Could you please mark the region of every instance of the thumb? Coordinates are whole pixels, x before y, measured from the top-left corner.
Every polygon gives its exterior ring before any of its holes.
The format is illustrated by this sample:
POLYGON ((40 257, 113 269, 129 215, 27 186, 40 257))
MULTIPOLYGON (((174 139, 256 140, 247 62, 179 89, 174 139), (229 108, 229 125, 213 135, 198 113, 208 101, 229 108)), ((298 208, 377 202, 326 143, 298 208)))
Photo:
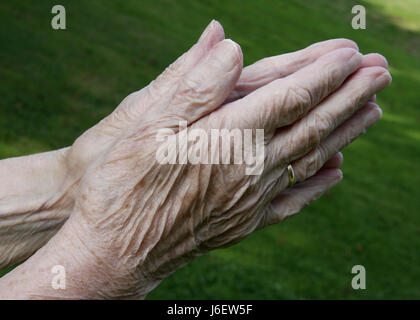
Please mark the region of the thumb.
POLYGON ((174 96, 173 102, 170 107, 169 113, 186 120, 191 124, 220 106, 231 92, 235 86, 242 70, 243 59, 241 49, 239 45, 230 39, 225 39, 214 46, 207 56, 195 67, 180 80, 179 84, 174 96))
POLYGON ((172 86, 179 78, 183 76, 199 63, 217 43, 224 39, 224 30, 220 23, 215 20, 212 20, 200 37, 196 44, 195 44, 186 52, 182 55, 174 62, 166 68, 164 72, 155 80, 150 85, 151 89, 164 87, 167 88, 172 86))

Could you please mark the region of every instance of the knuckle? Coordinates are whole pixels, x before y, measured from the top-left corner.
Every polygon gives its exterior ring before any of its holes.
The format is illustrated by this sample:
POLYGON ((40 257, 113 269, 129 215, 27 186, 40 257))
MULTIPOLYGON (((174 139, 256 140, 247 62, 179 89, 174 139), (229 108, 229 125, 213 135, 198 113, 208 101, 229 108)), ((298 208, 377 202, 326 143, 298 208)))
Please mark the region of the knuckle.
POLYGON ((321 161, 320 160, 322 157, 322 153, 321 148, 317 147, 312 153, 307 162, 306 173, 307 174, 305 178, 308 178, 315 174, 317 172, 321 161))
POLYGON ((324 78, 321 82, 322 84, 320 88, 320 94, 322 97, 328 95, 328 93, 333 91, 336 88, 338 80, 342 79, 342 65, 340 65, 336 63, 331 63, 326 66, 325 69, 326 74, 324 78))
POLYGON ((318 145, 319 145, 321 139, 320 138, 320 132, 316 124, 316 121, 308 121, 307 124, 307 133, 305 138, 304 139, 303 143, 308 147, 305 148, 312 148, 318 145))
POLYGON ((327 161, 332 156, 331 153, 325 144, 320 144, 316 150, 315 152, 316 154, 316 158, 314 162, 314 166, 312 169, 312 175, 314 175, 317 171, 321 169, 321 168, 327 161))
POLYGON ((306 144, 310 149, 318 146, 326 135, 334 126, 331 116, 327 113, 323 113, 315 112, 311 118, 307 120, 306 125, 307 127, 306 144))
POLYGON ((309 153, 296 165, 295 172, 296 177, 299 182, 307 179, 314 175, 318 171, 321 166, 323 162, 323 156, 324 152, 323 148, 319 147, 309 153))
POLYGON ((196 79, 189 77, 184 77, 181 81, 178 92, 181 94, 187 95, 194 96, 200 93, 200 87, 199 83, 196 79))
POLYGON ((261 60, 260 59, 260 64, 265 67, 263 68, 266 70, 270 70, 272 73, 273 77, 278 78, 282 78, 285 76, 283 68, 272 58, 265 58, 261 60))
POLYGON ((345 146, 349 144, 357 137, 357 133, 354 131, 356 131, 354 127, 350 125, 349 130, 346 130, 343 135, 343 142, 342 142, 345 146))
POLYGON ((365 81, 360 81, 360 87, 359 87, 349 94, 348 99, 349 109, 347 113, 352 114, 360 108, 371 96, 370 84, 370 80, 366 79, 365 81))
POLYGON ((146 88, 147 88, 146 93, 147 97, 151 100, 157 99, 161 96, 165 94, 165 89, 164 91, 165 86, 162 86, 162 82, 165 76, 164 75, 160 75, 157 79, 153 80, 146 88))
POLYGON ((202 83, 203 82, 198 79, 190 77, 184 77, 180 82, 177 92, 175 97, 176 101, 188 102, 192 102, 196 104, 203 105, 209 103, 210 97, 210 88, 202 83))
POLYGON ((303 115, 308 106, 311 106, 313 101, 313 96, 310 90, 306 88, 300 86, 292 85, 287 88, 284 94, 283 102, 284 106, 288 109, 287 116, 294 120, 298 117, 303 115))
POLYGON ((333 119, 333 118, 329 113, 325 112, 314 113, 315 123, 316 127, 317 126, 320 140, 322 140, 335 126, 333 119))
POLYGON ((300 163, 294 166, 293 165, 295 177, 296 182, 300 182, 305 180, 307 178, 308 174, 309 167, 311 166, 312 158, 311 156, 304 161, 303 160, 303 164, 300 160, 300 163))
POLYGON ((279 106, 282 106, 284 102, 276 95, 268 95, 265 99, 265 103, 262 107, 261 113, 264 118, 268 118, 271 116, 275 116, 275 114, 277 114, 276 110, 280 110, 279 106))

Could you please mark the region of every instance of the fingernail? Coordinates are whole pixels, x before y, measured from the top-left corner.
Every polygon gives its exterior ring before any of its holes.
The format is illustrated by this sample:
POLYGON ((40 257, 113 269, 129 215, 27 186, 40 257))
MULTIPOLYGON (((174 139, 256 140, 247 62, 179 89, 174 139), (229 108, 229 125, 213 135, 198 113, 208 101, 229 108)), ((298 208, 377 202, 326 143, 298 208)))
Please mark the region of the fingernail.
POLYGON ((373 114, 371 116, 368 122, 367 127, 365 130, 370 127, 377 123, 381 118, 382 114, 382 111, 377 107, 376 107, 373 114))
POLYGON ((377 109, 378 108, 379 115, 379 119, 381 119, 383 114, 383 111, 382 110, 378 105, 377 109))
POLYGON ((344 156, 343 156, 342 152, 339 152, 337 153, 340 160, 340 167, 341 165, 342 164, 344 160, 344 156))
POLYGON ((337 175, 338 181, 341 181, 343 178, 343 174, 342 170, 338 169, 337 175))
POLYGON ((237 59, 242 59, 242 53, 238 44, 230 39, 226 39, 222 41, 217 45, 217 46, 224 49, 220 49, 222 55, 228 55, 232 58, 237 59))
MULTIPOLYGON (((380 120, 382 116, 382 112, 381 108, 377 105, 376 104, 372 104, 372 108, 369 111, 369 113, 366 120, 366 125, 365 132, 367 127, 368 128, 372 126, 380 120)), ((369 103, 368 106, 371 106, 369 103)))
POLYGON ((383 90, 386 87, 392 82, 392 78, 389 72, 387 71, 383 73, 374 80, 374 87, 376 92, 379 91, 383 90))

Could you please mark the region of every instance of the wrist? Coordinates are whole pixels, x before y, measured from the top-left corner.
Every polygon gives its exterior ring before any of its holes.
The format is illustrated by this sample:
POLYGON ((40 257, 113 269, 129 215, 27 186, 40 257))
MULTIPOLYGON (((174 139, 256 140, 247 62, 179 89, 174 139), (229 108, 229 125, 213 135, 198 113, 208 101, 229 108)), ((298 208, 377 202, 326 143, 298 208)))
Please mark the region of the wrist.
POLYGON ((69 147, 59 150, 28 156, 0 160, 0 176, 2 180, 8 182, 0 185, 0 268, 4 268, 24 260, 32 254, 49 240, 65 222, 74 204, 74 198, 71 194, 73 183, 66 170, 66 157, 69 147))
POLYGON ((94 263, 89 257, 84 255, 85 251, 78 249, 78 245, 77 240, 72 238, 59 236, 60 232, 26 261, 2 278, 0 280, 0 299, 84 299, 93 298, 93 291, 90 289, 88 277, 95 272, 94 263), (60 269, 60 278, 57 278, 55 272, 60 269), (58 282, 59 287, 53 285, 58 282))
MULTIPOLYGON (((71 260, 71 287, 78 292, 78 296, 83 297, 83 299, 143 299, 154 289, 158 286, 163 279, 155 279, 148 275, 144 274, 141 270, 142 265, 138 263, 138 260, 130 256, 125 255, 114 247, 106 245, 107 241, 105 234, 88 223, 81 217, 80 212, 72 212, 70 218, 56 236, 52 245, 58 248, 65 248, 68 253, 64 259, 71 260), (77 263, 74 258, 70 258, 73 254, 74 250, 74 256, 77 256, 77 263)), ((115 241, 111 236, 110 240, 115 243, 115 241)), ((118 243, 116 247, 122 244, 118 243)))
POLYGON ((65 158, 69 148, 65 148, 57 150, 33 155, 0 160, 0 176, 7 184, 0 184, 0 212, 15 211, 37 211, 42 207, 51 207, 63 191, 64 183, 67 177, 66 163, 65 158))

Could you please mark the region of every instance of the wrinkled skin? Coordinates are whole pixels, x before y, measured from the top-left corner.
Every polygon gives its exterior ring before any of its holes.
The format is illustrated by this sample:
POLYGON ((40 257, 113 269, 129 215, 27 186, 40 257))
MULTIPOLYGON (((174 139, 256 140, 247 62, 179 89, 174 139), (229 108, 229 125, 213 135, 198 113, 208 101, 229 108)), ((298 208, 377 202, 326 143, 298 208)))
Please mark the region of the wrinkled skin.
MULTIPOLYGON (((214 249, 229 246, 240 241, 255 230, 280 222, 319 197, 342 179, 340 167, 342 157, 339 151, 379 120, 382 113, 372 97, 391 82, 386 62, 380 55, 361 55, 352 41, 337 40, 310 47, 304 51, 269 60, 265 59, 242 71, 242 51, 232 40, 223 40, 223 31, 217 22, 212 22, 196 45, 147 87, 128 96, 112 114, 81 136, 67 152, 66 167, 73 203, 70 218, 56 236, 23 265, 0 281, 0 288, 24 275, 31 265, 41 265, 46 268, 55 263, 72 260, 70 270, 76 279, 63 294, 72 297, 144 297, 167 276, 196 257, 214 249), (184 134, 183 130, 177 132, 179 121, 187 121, 189 129, 200 128, 209 133, 211 129, 264 128, 265 155, 263 172, 258 175, 245 175, 245 165, 227 164, 159 164, 156 159, 157 150, 163 145, 155 140, 160 129, 171 128, 176 136, 184 134), (286 167, 291 162, 293 166, 298 184, 289 189, 286 167), (85 276, 91 281, 81 287, 85 276), (63 251, 71 252, 70 260, 63 251)), ((46 284, 36 291, 33 284, 28 290, 32 296, 51 296, 46 284)), ((19 285, 13 293, 19 297, 19 285)), ((213 160, 218 157, 207 150, 213 160)), ((187 147, 192 150, 194 142, 187 147)))
MULTIPOLYGON (((95 160, 103 155, 135 121, 142 118, 146 107, 159 97, 159 89, 164 94, 166 89, 178 80, 207 55, 211 48, 225 37, 223 30, 217 22, 212 22, 196 44, 164 73, 160 78, 149 86, 128 96, 113 113, 81 136, 71 147, 46 153, 17 158, 0 160, 0 173, 5 181, 14 181, 0 186, 0 268, 4 268, 25 260, 46 243, 61 227, 73 210, 80 182, 87 169, 95 160)), ((343 39, 336 39, 315 44, 299 51, 263 59, 243 69, 234 89, 225 102, 232 102, 277 79, 283 78, 312 63, 326 53, 341 48, 358 48, 354 42, 343 39)), ((362 66, 382 65, 386 68, 386 63, 382 57, 376 54, 364 55, 362 66)))
MULTIPOLYGON (((224 38, 223 28, 216 22, 212 22, 195 45, 174 64, 152 85, 130 95, 124 101, 112 114, 83 134, 71 147, 45 153, 23 157, 0 160, 0 173, 4 180, 13 181, 13 186, 11 183, 0 185, 0 268, 4 268, 25 260, 46 243, 60 228, 73 210, 77 191, 81 180, 87 169, 97 158, 102 156, 107 150, 144 112, 144 108, 160 95, 150 95, 151 91, 165 90, 158 88, 165 78, 165 87, 169 86, 203 58, 215 44, 224 38), (148 100, 143 105, 141 100, 148 100)), ((263 59, 244 69, 238 81, 226 101, 230 102, 240 98, 278 78, 284 77, 309 64, 325 53, 338 48, 347 47, 357 48, 354 42, 344 39, 338 39, 315 44, 305 49, 296 52, 263 59)))

